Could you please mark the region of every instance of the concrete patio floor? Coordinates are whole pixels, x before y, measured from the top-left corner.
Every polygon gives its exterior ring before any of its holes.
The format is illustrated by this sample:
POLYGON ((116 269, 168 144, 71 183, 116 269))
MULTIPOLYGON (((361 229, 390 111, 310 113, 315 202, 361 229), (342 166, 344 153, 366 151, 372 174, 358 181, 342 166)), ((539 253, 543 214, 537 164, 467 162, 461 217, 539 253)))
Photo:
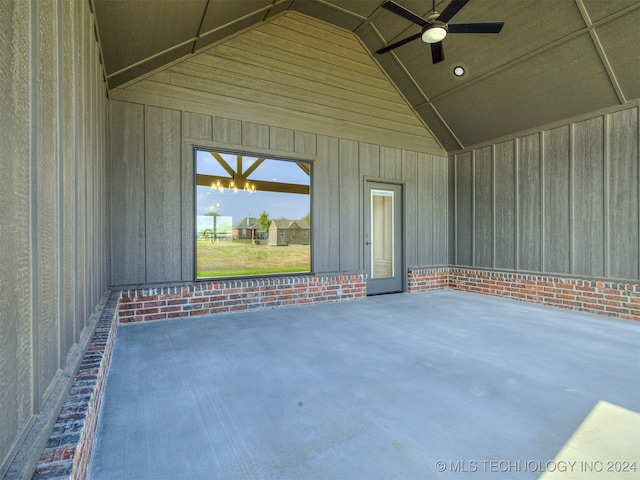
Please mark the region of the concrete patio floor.
MULTIPOLYGON (((467 478, 538 478, 546 463, 551 461, 600 400, 640 412, 640 323, 450 290, 439 291, 371 297, 366 300, 119 326, 110 369, 90 476, 93 480, 114 479, 383 479, 459 478, 473 466, 467 478)), ((606 462, 609 458, 582 459, 606 462)))

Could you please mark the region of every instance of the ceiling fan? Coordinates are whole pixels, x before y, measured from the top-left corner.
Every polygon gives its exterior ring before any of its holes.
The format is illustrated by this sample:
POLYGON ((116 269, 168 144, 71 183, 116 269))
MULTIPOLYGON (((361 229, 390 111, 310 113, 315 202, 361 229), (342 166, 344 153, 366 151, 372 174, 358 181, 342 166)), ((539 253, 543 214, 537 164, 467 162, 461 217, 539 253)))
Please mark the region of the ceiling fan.
POLYGON ((467 4, 470 0, 453 0, 440 14, 435 10, 437 0, 433 0, 433 8, 431 13, 424 19, 393 1, 389 0, 382 5, 382 7, 422 27, 421 32, 384 47, 375 53, 382 54, 420 38, 431 46, 433 64, 444 61, 444 54, 442 41, 448 34, 467 33, 499 33, 505 22, 483 22, 448 24, 449 20, 467 4))

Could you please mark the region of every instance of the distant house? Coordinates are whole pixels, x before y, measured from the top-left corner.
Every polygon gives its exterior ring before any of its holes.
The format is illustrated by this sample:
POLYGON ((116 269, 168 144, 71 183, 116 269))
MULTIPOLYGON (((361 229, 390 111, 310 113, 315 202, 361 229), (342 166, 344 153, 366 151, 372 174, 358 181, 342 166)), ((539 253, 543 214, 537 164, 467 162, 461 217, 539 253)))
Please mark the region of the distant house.
POLYGON ((305 220, 297 220, 279 219, 277 220, 272 220, 269 229, 269 245, 310 244, 310 226, 305 220))
POLYGON ((266 232, 260 232, 260 226, 259 219, 251 217, 246 217, 234 224, 232 230, 232 240, 245 240, 266 239, 266 232))

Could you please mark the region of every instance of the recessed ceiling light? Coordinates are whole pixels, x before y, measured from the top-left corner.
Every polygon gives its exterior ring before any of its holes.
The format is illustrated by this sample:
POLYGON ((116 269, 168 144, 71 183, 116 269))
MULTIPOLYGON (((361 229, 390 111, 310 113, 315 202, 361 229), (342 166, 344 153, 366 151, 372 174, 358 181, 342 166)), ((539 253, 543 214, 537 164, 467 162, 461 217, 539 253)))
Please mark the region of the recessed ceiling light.
POLYGON ((465 69, 461 66, 456 66, 455 68, 454 66, 453 72, 455 76, 460 77, 464 75, 465 73, 465 69))

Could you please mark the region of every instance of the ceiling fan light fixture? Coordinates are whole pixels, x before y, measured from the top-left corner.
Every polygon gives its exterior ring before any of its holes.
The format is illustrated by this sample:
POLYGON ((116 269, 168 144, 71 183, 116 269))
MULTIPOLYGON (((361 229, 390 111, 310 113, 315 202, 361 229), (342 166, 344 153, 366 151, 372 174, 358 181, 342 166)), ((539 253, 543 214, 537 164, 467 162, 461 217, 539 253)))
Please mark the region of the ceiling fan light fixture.
POLYGON ((426 43, 431 43, 429 44, 437 43, 443 40, 446 36, 448 32, 446 24, 441 22, 433 22, 426 26, 422 32, 421 39, 426 43))

